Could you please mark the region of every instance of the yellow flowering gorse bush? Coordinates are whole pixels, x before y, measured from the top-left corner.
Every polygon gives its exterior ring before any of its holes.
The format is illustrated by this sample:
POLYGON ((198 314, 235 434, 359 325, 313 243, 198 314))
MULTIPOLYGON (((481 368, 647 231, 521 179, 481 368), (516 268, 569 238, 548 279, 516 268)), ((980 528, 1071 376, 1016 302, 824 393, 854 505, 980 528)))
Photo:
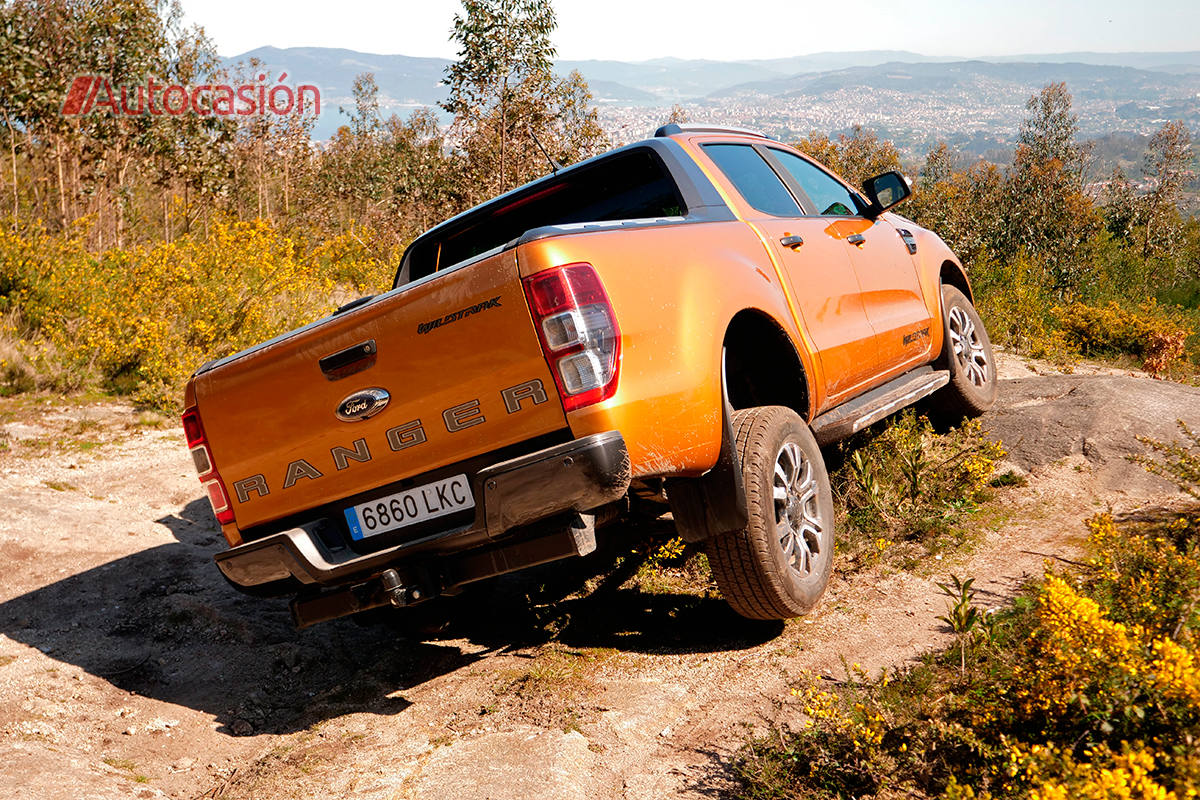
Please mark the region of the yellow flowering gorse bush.
POLYGON ((0 233, 0 289, 8 322, 7 336, 23 342, 27 359, 40 368, 50 358, 70 366, 82 384, 94 380, 120 391, 129 391, 139 403, 161 407, 177 406, 183 381, 202 363, 258 343, 326 314, 363 290, 384 290, 392 252, 381 258, 354 231, 315 247, 284 235, 262 220, 254 222, 215 222, 206 238, 186 237, 170 242, 93 254, 84 249, 82 230, 74 236, 53 236, 39 230, 0 233))
POLYGON ((1104 513, 1087 520, 1089 557, 1068 571, 1051 571, 985 632, 976 630, 964 655, 955 646, 897 677, 872 680, 857 670, 832 687, 813 678, 800 681, 787 698, 800 722, 747 744, 737 765, 747 797, 854 798, 943 797, 952 799, 1017 798, 1024 800, 1182 800, 1200 795, 1200 654, 1195 633, 1200 629, 1200 508, 1147 523, 1120 523, 1104 513))
POLYGON ((1103 305, 1089 305, 1078 301, 1055 309, 1054 314, 1068 343, 1086 355, 1099 354, 1128 354, 1142 358, 1144 368, 1156 375, 1166 372, 1186 356, 1186 342, 1194 331, 1173 313, 1149 299, 1133 310, 1111 301, 1103 305))
POLYGON ((1141 748, 1126 748, 1124 752, 1117 754, 1090 753, 1088 761, 1080 763, 1055 748, 1034 746, 1016 756, 1017 764, 1024 769, 1032 787, 1028 794, 1029 800, 1179 800, 1195 796, 1195 791, 1188 790, 1182 795, 1170 790, 1155 779, 1154 774, 1158 765, 1153 754, 1141 748), (1056 777, 1045 777, 1040 762, 1044 762, 1046 771, 1054 773, 1056 777))

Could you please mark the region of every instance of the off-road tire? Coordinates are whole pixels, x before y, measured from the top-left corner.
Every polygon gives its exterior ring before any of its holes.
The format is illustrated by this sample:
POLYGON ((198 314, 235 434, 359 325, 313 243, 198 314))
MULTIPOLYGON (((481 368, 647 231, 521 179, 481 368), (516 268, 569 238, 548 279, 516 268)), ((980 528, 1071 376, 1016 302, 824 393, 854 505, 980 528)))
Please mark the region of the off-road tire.
POLYGON ((973 305, 957 287, 942 285, 943 328, 944 338, 942 352, 937 362, 937 368, 950 370, 950 382, 929 398, 931 411, 951 422, 983 414, 995 404, 998 388, 995 358, 988 334, 973 305))
POLYGON ((721 594, 737 613, 751 619, 773 620, 796 617, 810 610, 822 596, 830 578, 833 556, 833 502, 826 468, 819 448, 807 425, 793 410, 775 405, 734 411, 731 419, 746 495, 749 522, 744 529, 721 534, 707 540, 706 553, 721 594), (787 464, 796 460, 797 474, 788 474, 787 464))

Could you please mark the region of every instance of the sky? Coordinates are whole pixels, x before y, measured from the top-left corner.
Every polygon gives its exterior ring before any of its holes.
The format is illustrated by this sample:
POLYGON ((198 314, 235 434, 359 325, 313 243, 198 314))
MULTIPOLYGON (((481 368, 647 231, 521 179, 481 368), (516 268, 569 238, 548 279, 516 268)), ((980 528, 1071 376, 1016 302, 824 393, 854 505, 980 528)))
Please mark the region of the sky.
MULTIPOLYGON (((555 0, 559 25, 554 37, 559 59, 643 60, 667 56, 721 60, 786 57, 825 51, 906 50, 934 56, 994 56, 1088 50, 1102 52, 1200 50, 1200 3, 1195 0, 1162 0, 1152 3, 1133 0, 845 0, 758 0, 754 3, 644 0, 555 0)), ((448 39, 453 17, 461 8, 457 0, 290 0, 286 3, 238 0, 182 0, 187 20, 203 26, 222 56, 233 56, 261 46, 291 47, 306 46, 334 47, 373 53, 454 58, 455 49, 448 39)))

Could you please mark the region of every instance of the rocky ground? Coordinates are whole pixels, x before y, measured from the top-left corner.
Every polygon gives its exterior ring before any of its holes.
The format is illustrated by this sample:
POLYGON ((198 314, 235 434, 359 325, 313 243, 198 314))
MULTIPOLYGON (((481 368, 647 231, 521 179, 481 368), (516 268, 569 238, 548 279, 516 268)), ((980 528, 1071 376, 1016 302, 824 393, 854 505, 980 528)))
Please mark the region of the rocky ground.
POLYGON ((952 573, 975 576, 985 604, 1001 605, 1050 558, 1070 558, 1083 533, 1082 518, 1099 509, 1121 514, 1179 501, 1176 491, 1123 458, 1142 449, 1135 435, 1173 439, 1177 417, 1200 429, 1200 390, 1111 370, 1085 369, 1063 376, 1006 356, 998 408, 984 419, 1029 484, 1011 489, 971 522, 979 531, 971 550, 927 564, 915 574, 881 569, 836 577, 815 614, 787 624, 754 624, 730 614, 718 599, 632 588, 619 570, 584 593, 574 591, 587 576, 604 575, 631 531, 611 530, 607 551, 548 577, 568 600, 530 604, 519 581, 501 587, 461 616, 446 638, 422 644, 386 626, 364 627, 346 619, 296 632, 283 602, 245 598, 227 586, 210 560, 224 543, 203 500, 176 423, 108 403, 29 398, 0 401, 0 776, 0 798, 252 797, 471 798, 637 798, 725 796, 732 785, 727 764, 747 732, 788 715, 787 683, 805 672, 841 679, 855 662, 869 671, 898 666, 950 640, 937 618, 945 603, 934 583, 952 573))

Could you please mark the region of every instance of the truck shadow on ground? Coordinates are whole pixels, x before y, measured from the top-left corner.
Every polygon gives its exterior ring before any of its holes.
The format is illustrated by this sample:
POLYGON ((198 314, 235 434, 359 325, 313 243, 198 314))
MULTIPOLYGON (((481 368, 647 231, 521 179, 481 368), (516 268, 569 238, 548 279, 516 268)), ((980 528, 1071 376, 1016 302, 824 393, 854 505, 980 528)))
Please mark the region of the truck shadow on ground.
POLYGON ((784 630, 782 621, 753 621, 736 615, 720 597, 703 592, 644 591, 631 578, 645 566, 645 552, 631 552, 626 545, 649 534, 650 529, 628 529, 616 532, 607 547, 584 559, 548 565, 501 579, 480 590, 484 597, 467 598, 462 612, 453 613, 445 635, 464 638, 486 647, 506 647, 515 642, 537 644, 553 640, 570 647, 613 648, 630 652, 674 654, 742 650, 758 646, 777 637, 784 630))
POLYGON ((0 632, 131 693, 213 714, 223 732, 233 735, 292 732, 347 713, 398 714, 411 705, 403 691, 497 654, 555 639, 573 647, 596 646, 648 652, 688 652, 748 648, 776 636, 782 626, 759 626, 734 616, 719 599, 688 595, 648 594, 622 587, 632 559, 615 568, 613 554, 599 553, 561 571, 514 577, 456 600, 451 624, 440 641, 422 641, 407 630, 398 614, 391 624, 363 626, 345 618, 297 632, 285 601, 250 598, 229 587, 211 561, 224 542, 204 500, 197 500, 158 522, 170 529, 178 541, 153 547, 78 573, 0 604, 0 632))

